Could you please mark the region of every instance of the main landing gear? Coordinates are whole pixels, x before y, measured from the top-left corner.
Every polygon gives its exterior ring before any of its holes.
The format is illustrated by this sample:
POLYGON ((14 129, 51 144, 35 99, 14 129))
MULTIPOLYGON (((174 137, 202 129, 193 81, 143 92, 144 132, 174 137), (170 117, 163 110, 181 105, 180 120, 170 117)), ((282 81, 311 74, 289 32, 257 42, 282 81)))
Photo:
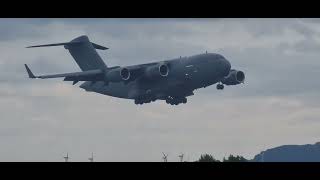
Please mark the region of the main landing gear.
POLYGON ((224 85, 222 83, 218 83, 220 84, 217 84, 216 88, 219 90, 223 90, 224 89, 224 85))
MULTIPOLYGON (((172 105, 177 105, 181 103, 186 104, 187 102, 187 98, 185 97, 174 97, 168 96, 166 99, 166 103, 172 105)), ((156 98, 148 98, 146 99, 135 99, 134 101, 136 105, 141 105, 145 103, 148 103, 156 101, 156 98)))
POLYGON ((134 103, 138 105, 139 103, 141 105, 145 103, 150 103, 156 101, 156 98, 147 98, 145 99, 137 99, 133 100, 136 102, 134 103))
POLYGON ((185 97, 174 97, 168 96, 166 100, 166 103, 172 105, 177 105, 181 103, 186 104, 187 102, 187 98, 185 97))

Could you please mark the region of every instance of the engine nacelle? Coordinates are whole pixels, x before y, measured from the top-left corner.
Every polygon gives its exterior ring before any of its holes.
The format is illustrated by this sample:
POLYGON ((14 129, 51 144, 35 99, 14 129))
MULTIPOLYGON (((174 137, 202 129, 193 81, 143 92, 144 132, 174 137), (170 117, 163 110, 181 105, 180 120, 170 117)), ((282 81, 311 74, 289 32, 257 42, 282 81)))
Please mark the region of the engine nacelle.
POLYGON ((126 68, 115 68, 117 69, 113 69, 107 72, 105 76, 106 80, 110 82, 115 82, 126 81, 130 79, 131 75, 130 70, 126 68))
POLYGON ((230 85, 234 85, 238 84, 243 83, 245 79, 245 75, 244 72, 235 70, 230 70, 229 75, 226 77, 221 81, 223 84, 230 85))
POLYGON ((169 72, 169 68, 167 64, 156 64, 158 65, 151 66, 146 68, 145 72, 145 76, 149 79, 154 79, 168 76, 169 72))

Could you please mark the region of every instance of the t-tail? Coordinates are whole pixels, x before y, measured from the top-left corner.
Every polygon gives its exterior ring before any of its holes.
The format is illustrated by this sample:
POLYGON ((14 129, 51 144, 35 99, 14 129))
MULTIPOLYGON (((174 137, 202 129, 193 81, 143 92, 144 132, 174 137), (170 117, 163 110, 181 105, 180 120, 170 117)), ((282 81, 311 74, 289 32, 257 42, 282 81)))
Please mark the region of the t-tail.
MULTIPOLYGON (((48 44, 32 46, 26 47, 29 48, 39 47, 60 46, 64 46, 66 50, 67 49, 68 49, 70 53, 82 71, 84 71, 102 69, 102 70, 107 69, 107 66, 101 58, 97 52, 96 49, 103 50, 105 50, 109 48, 90 42, 89 38, 86 35, 75 38, 69 42, 63 43, 48 44)), ((35 76, 30 76, 33 77, 35 76)))

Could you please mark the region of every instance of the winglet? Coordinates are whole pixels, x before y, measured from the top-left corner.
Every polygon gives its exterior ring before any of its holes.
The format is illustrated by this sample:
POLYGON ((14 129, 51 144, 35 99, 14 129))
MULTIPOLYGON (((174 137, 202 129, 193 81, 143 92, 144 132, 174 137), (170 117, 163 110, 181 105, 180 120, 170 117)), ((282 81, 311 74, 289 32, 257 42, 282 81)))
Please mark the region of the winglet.
POLYGON ((29 78, 36 78, 36 76, 34 76, 34 75, 27 65, 25 64, 24 64, 28 74, 29 78))

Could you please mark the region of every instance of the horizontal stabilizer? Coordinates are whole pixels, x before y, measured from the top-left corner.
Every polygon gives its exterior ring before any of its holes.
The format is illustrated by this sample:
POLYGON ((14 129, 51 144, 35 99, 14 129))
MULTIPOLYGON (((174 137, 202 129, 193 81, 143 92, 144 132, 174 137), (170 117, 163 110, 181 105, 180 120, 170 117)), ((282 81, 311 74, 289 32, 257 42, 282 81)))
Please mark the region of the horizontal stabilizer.
MULTIPOLYGON (((80 41, 76 41, 74 42, 58 43, 51 44, 37 45, 25 47, 28 48, 43 47, 58 46, 70 46, 79 44, 83 43, 80 41)), ((105 50, 109 49, 109 48, 93 43, 91 43, 94 48, 97 49, 101 50, 105 50)))
POLYGON ((108 48, 94 43, 91 43, 95 49, 104 50, 110 49, 108 48))
POLYGON ((62 46, 67 50, 68 50, 71 55, 78 65, 82 71, 85 71, 99 69, 107 69, 107 66, 97 52, 97 49, 101 50, 105 50, 109 49, 109 48, 99 45, 95 43, 92 43, 86 35, 83 35, 76 38, 75 38, 68 42, 58 43, 46 44, 29 46, 25 48, 47 47, 54 46, 62 46))
POLYGON ((43 47, 57 46, 68 45, 73 45, 81 43, 79 42, 68 42, 64 43, 58 43, 50 44, 38 45, 25 47, 28 48, 43 47))

